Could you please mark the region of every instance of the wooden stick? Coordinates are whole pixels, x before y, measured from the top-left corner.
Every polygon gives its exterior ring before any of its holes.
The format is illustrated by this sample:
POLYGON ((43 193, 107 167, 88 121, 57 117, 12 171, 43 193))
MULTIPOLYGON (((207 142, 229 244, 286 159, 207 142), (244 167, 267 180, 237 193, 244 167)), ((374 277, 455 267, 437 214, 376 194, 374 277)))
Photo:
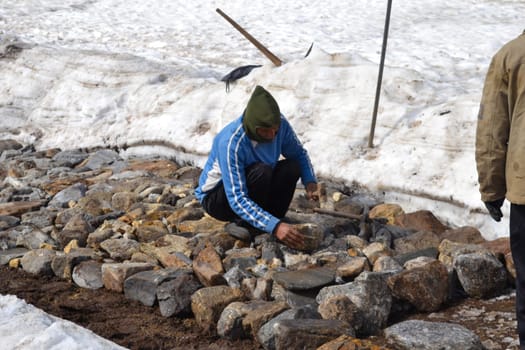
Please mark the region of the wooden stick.
POLYGON ((270 59, 275 66, 282 66, 282 61, 252 36, 231 18, 218 8, 215 10, 224 18, 242 34, 254 45, 268 58, 270 59))
POLYGON ((363 216, 361 215, 352 214, 348 213, 344 213, 336 211, 326 209, 318 208, 313 208, 313 211, 322 214, 324 214, 339 217, 347 218, 357 220, 362 220, 363 216))

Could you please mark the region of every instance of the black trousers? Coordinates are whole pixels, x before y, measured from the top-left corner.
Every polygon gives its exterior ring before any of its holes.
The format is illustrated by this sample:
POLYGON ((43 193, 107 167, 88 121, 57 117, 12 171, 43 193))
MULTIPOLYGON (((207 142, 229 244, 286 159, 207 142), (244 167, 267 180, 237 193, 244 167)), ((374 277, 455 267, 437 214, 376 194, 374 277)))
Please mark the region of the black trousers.
MULTIPOLYGON (((284 218, 293 197, 297 182, 300 176, 300 166, 297 161, 285 159, 278 162, 273 170, 271 166, 261 163, 256 163, 246 168, 246 178, 249 197, 262 208, 278 218, 284 218)), ((232 210, 227 199, 223 184, 222 183, 207 194, 202 203, 205 210, 210 216, 222 221, 236 221, 241 220, 232 210)))
POLYGON ((520 349, 525 350, 525 205, 511 204, 510 219, 510 241, 512 257, 516 271, 516 312, 518 327, 518 331, 520 343, 520 349))

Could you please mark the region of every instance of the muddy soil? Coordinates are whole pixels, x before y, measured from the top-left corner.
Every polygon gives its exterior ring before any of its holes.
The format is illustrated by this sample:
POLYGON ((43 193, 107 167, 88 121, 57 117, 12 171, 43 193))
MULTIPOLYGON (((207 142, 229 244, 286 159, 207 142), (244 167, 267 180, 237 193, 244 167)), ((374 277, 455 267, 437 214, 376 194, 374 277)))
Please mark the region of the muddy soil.
POLYGON ((182 318, 173 317, 167 318, 162 316, 157 307, 147 307, 138 302, 128 300, 121 294, 103 289, 91 290, 78 287, 73 283, 53 277, 45 277, 32 275, 21 270, 16 270, 5 267, 0 267, 0 293, 14 295, 39 308, 51 314, 73 322, 86 328, 101 336, 129 349, 151 350, 170 349, 210 349, 241 349, 252 350, 262 348, 252 340, 246 340, 231 342, 210 334, 202 333, 192 317, 182 318))
MULTIPOLYGON (((86 328, 101 336, 129 349, 152 350, 168 349, 201 350, 209 349, 248 350, 262 349, 257 342, 250 339, 235 341, 229 341, 212 334, 203 333, 189 314, 186 318, 171 317, 167 319, 161 315, 157 307, 147 307, 138 302, 128 300, 121 294, 103 289, 97 290, 82 289, 70 282, 53 277, 38 276, 27 273, 20 269, 13 269, 3 266, 0 269, 0 293, 14 295, 51 314, 73 322, 86 328)), ((512 293, 503 297, 487 300, 464 299, 437 313, 400 315, 396 322, 402 319, 419 319, 437 322, 452 322, 460 324, 477 333, 488 350, 517 350, 515 329, 514 298, 512 293)), ((388 346, 381 337, 371 337, 376 345, 388 346)))

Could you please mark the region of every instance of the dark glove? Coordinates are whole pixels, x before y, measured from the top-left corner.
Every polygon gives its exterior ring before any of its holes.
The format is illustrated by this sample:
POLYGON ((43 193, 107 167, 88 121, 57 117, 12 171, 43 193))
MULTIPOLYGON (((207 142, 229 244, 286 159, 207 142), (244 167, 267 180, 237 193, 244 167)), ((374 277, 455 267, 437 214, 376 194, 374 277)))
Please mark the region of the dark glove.
POLYGON ((500 222, 501 218, 503 215, 501 211, 501 207, 504 201, 504 198, 488 202, 484 202, 485 205, 490 215, 495 221, 500 222))

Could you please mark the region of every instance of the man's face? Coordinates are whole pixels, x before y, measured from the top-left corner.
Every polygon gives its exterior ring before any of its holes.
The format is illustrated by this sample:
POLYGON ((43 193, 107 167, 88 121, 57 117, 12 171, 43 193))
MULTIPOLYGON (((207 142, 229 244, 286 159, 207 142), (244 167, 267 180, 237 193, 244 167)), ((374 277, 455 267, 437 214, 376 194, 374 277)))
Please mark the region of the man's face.
POLYGON ((278 127, 257 127, 256 129, 256 133, 262 138, 268 141, 272 141, 275 137, 278 131, 278 127))

